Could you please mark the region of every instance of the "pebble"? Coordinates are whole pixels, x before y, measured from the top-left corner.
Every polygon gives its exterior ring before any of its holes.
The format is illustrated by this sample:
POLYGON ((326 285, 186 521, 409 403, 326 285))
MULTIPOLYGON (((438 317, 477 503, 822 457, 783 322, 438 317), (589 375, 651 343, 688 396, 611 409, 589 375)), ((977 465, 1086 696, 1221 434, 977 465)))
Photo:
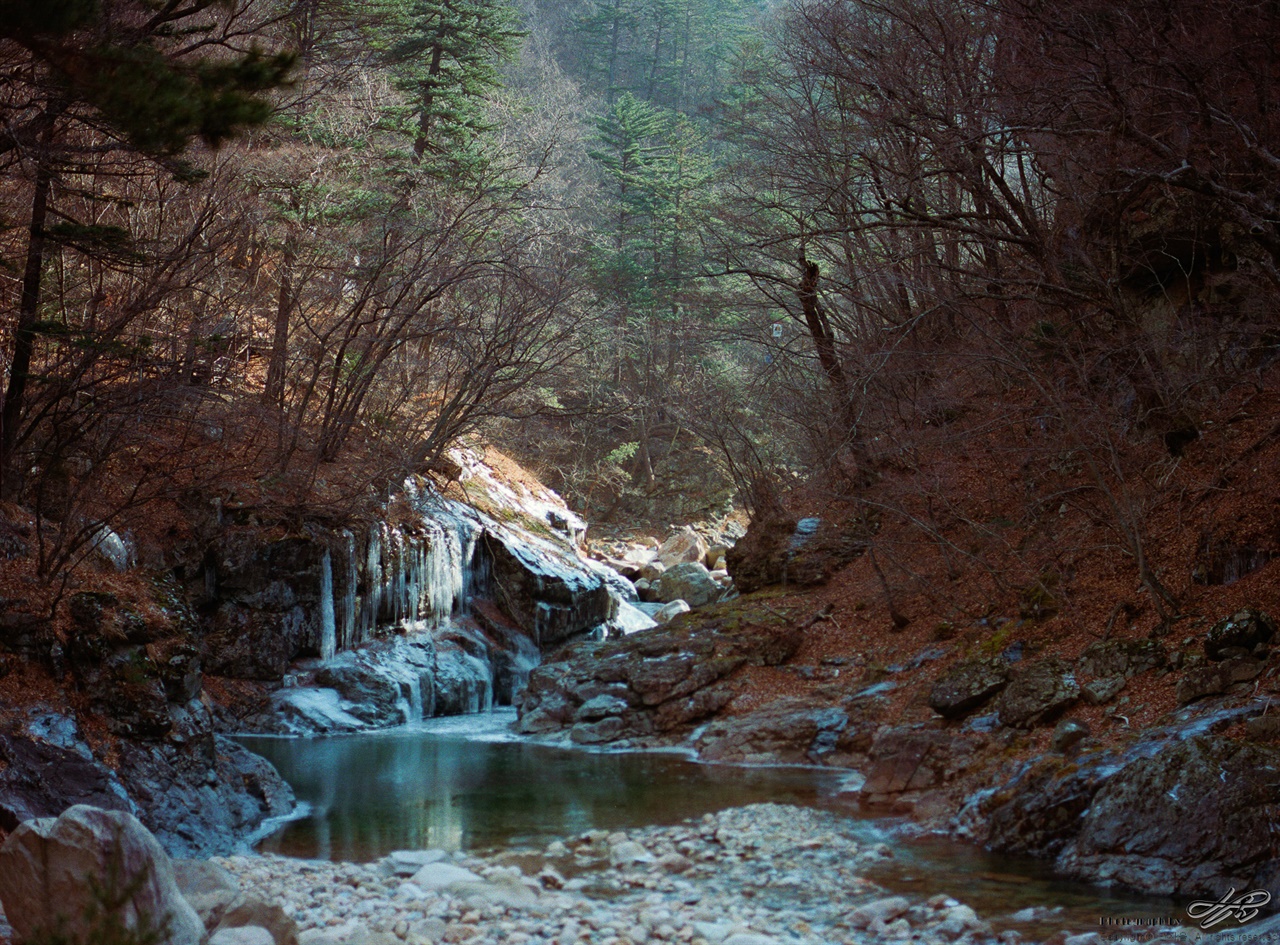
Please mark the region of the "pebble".
POLYGON ((369 865, 296 860, 274 855, 217 857, 213 859, 266 900, 278 902, 297 920, 300 945, 425 945, 444 942, 471 945, 870 945, 890 940, 935 945, 1012 942, 961 901, 940 893, 928 899, 894 895, 858 874, 866 864, 882 861, 888 850, 883 844, 858 844, 841 819, 823 811, 778 804, 758 804, 705 816, 697 823, 578 835, 521 856, 522 872, 502 850, 490 856, 403 851, 369 865))

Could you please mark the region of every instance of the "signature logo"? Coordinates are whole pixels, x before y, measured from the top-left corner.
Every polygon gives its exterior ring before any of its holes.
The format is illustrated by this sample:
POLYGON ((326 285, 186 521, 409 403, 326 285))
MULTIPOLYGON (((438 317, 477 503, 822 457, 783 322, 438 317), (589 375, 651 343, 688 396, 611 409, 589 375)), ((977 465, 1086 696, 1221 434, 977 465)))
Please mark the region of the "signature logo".
POLYGON ((1199 929, 1206 930, 1230 918, 1235 918, 1237 922, 1242 924, 1255 918, 1263 907, 1271 902, 1271 893, 1265 890, 1255 890, 1236 896, 1236 891, 1234 887, 1218 901, 1199 900, 1191 902, 1187 908, 1188 915, 1194 920, 1199 920, 1199 929))

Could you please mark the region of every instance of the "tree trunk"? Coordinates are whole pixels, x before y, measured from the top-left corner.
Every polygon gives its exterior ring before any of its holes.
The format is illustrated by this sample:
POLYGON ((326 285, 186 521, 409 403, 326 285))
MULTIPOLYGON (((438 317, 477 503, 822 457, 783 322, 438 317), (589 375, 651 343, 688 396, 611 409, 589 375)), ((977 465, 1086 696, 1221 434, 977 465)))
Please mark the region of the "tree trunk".
POLYGON ((434 92, 435 82, 441 71, 444 46, 442 42, 438 42, 432 48, 432 56, 428 74, 428 88, 423 98, 422 107, 419 117, 419 124, 418 133, 413 146, 416 161, 421 161, 430 144, 431 126, 431 110, 435 96, 434 92))
POLYGON ((820 272, 819 265, 801 256, 800 263, 804 271, 798 290, 798 294, 807 328, 814 343, 819 362, 832 387, 837 415, 852 425, 854 419, 852 412, 851 391, 836 349, 834 334, 818 300, 817 287, 820 272))
POLYGON ((264 401, 268 404, 283 405, 287 364, 289 325, 294 303, 293 273, 297 255, 297 238, 292 232, 287 236, 281 268, 279 290, 272 346, 264 390, 264 401))
POLYGON ((18 439, 19 425, 24 410, 28 378, 36 340, 46 238, 44 232, 52 173, 48 160, 42 155, 37 167, 31 213, 29 241, 9 381, 0 418, 0 496, 13 499, 19 490, 19 478, 14 462, 14 454, 18 439))

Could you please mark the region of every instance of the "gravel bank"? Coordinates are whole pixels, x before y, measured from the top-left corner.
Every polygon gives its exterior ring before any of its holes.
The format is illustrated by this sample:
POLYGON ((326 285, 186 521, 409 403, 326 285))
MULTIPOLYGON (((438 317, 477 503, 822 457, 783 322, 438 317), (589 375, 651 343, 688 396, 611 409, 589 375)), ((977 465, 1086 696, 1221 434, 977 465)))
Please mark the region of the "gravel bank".
MULTIPOLYGON (((893 854, 884 844, 861 845, 847 833, 847 822, 826 812, 774 804, 759 804, 708 815, 699 822, 610 833, 599 830, 553 843, 538 852, 500 852, 486 857, 430 851, 396 854, 369 865, 297 860, 274 856, 215 858, 247 887, 284 907, 299 925, 301 945, 419 945, 442 942, 482 945, 642 945, 667 942, 701 945, 820 945, 910 940, 930 944, 1040 941, 1049 914, 1023 914, 1024 931, 1002 916, 1000 932, 959 900, 940 894, 922 902, 891 894, 859 875, 870 862, 893 854)), ((1064 945, 1095 945, 1098 935, 1054 935, 1064 945)))

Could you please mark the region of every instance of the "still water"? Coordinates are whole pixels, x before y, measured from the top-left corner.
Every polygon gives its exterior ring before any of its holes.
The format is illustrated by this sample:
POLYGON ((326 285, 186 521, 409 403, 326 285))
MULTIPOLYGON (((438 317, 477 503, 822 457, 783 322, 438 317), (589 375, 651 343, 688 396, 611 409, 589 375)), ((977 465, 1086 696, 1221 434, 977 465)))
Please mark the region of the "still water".
POLYGON ((670 824, 726 808, 764 801, 812 805, 834 800, 843 773, 806 768, 729 768, 701 765, 671 753, 615 753, 562 749, 515 740, 506 734, 515 713, 501 710, 484 715, 430 720, 413 726, 362 735, 310 739, 246 737, 241 742, 273 763, 304 805, 300 815, 262 843, 261 850, 294 856, 369 861, 396 849, 484 850, 512 846, 540 846, 556 838, 593 829, 616 829, 655 824, 670 824))
POLYGON ((894 891, 926 896, 941 890, 956 894, 984 915, 996 916, 1032 906, 1056 910, 1044 929, 1096 926, 1098 919, 1171 916, 1179 909, 1172 901, 1121 894, 1054 879, 1043 862, 989 855, 972 846, 937 838, 910 841, 901 836, 900 821, 859 817, 848 792, 840 792, 850 773, 813 768, 750 768, 698 764, 676 754, 595 752, 530 744, 507 734, 514 712, 501 710, 483 715, 433 720, 390 731, 324 738, 244 737, 242 743, 270 760, 293 787, 301 804, 299 814, 260 844, 262 851, 300 857, 369 862, 395 849, 439 848, 482 852, 504 847, 542 848, 549 841, 588 830, 672 824, 726 808, 767 801, 820 807, 849 815, 848 830, 862 842, 890 842, 895 855, 866 874, 894 891))

